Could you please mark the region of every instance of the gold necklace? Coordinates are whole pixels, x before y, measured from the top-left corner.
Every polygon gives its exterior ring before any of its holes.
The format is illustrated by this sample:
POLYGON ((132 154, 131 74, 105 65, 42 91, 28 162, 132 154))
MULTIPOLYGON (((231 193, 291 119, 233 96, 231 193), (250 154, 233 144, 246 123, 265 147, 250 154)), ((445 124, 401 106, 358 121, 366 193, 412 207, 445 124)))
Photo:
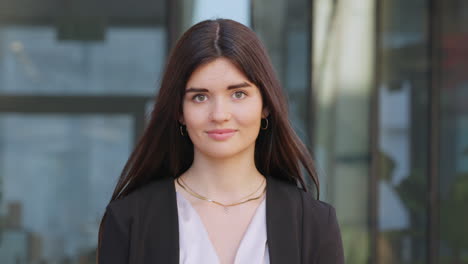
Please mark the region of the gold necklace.
POLYGON ((181 187, 191 195, 198 199, 210 202, 223 207, 225 213, 229 213, 229 207, 230 207, 246 203, 252 201, 260 199, 264 194, 266 191, 266 185, 262 192, 259 196, 248 199, 247 198, 251 196, 257 192, 263 184, 265 182, 266 184, 266 179, 262 181, 258 188, 252 193, 248 195, 241 199, 239 200, 242 200, 247 199, 247 200, 239 202, 228 204, 224 204, 220 202, 215 201, 199 194, 197 193, 193 190, 185 183, 181 177, 177 177, 176 181, 180 187, 181 187), (179 179, 181 180, 183 184, 179 183, 179 179))

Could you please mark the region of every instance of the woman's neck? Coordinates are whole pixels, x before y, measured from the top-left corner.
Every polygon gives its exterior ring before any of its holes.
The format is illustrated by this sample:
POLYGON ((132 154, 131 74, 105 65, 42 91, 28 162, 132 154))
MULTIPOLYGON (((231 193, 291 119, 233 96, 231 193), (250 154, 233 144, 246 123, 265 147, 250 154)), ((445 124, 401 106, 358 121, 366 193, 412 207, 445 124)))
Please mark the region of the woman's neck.
POLYGON ((216 199, 227 202, 236 200, 256 190, 261 183, 265 179, 256 168, 253 156, 247 155, 243 155, 226 159, 212 159, 206 156, 195 154, 193 164, 182 176, 185 183, 192 189, 200 194, 212 199, 216 199))

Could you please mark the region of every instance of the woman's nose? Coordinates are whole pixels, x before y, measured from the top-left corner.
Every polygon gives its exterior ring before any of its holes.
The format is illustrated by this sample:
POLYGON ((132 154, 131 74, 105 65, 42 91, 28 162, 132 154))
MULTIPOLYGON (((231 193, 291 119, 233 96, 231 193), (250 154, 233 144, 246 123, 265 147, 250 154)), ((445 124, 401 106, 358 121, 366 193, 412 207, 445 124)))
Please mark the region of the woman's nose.
POLYGON ((221 99, 218 99, 214 101, 212 106, 211 109, 210 119, 213 121, 217 122, 221 122, 229 120, 231 117, 231 115, 229 107, 229 103, 221 99))

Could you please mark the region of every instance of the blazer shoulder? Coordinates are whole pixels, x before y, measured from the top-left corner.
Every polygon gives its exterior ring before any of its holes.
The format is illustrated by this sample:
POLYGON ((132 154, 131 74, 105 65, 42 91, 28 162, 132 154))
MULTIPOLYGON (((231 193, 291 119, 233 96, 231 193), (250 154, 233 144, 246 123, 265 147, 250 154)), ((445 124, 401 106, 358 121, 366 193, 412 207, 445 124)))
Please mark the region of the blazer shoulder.
POLYGON ((331 205, 325 202, 316 199, 311 191, 307 191, 303 189, 300 185, 293 182, 275 178, 272 177, 268 180, 275 186, 274 191, 278 192, 279 191, 287 195, 287 197, 291 197, 298 198, 302 201, 302 205, 305 211, 313 213, 313 215, 318 216, 322 218, 323 216, 328 217, 330 212, 335 210, 331 205))
POLYGON ((334 207, 328 203, 317 199, 313 196, 311 192, 306 192, 302 189, 300 189, 302 200, 303 205, 304 215, 306 221, 310 220, 320 227, 324 227, 328 226, 332 222, 336 222, 336 211, 334 207))
POLYGON ((318 200, 313 196, 311 192, 307 192, 302 189, 299 189, 300 191, 304 206, 305 211, 306 210, 310 210, 314 211, 314 214, 320 216, 326 216, 328 217, 330 212, 333 211, 334 213, 335 209, 332 205, 320 200, 318 200))
POLYGON ((314 263, 330 263, 343 264, 344 260, 343 249, 340 229, 337 219, 335 208, 331 205, 325 202, 315 199, 310 192, 306 192, 301 190, 302 194, 304 223, 310 223, 304 226, 304 233, 306 234, 304 239, 307 245, 316 244, 315 250, 311 251, 315 254, 305 256, 308 258, 318 260, 314 263))
POLYGON ((107 207, 108 212, 110 210, 117 214, 131 214, 139 211, 143 208, 148 206, 152 202, 159 199, 157 197, 168 193, 171 189, 172 179, 166 178, 154 180, 147 184, 133 191, 127 195, 123 197, 113 201, 111 201, 107 207))

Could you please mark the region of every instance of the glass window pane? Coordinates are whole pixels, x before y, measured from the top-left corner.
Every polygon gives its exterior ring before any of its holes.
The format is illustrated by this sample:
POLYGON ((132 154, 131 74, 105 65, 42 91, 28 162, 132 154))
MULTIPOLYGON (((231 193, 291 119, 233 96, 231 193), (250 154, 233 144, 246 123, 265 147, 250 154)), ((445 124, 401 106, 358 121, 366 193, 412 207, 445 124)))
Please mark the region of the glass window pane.
POLYGON ((468 263, 468 229, 466 225, 468 221, 468 58, 468 2, 463 0, 445 0, 441 2, 442 22, 442 43, 441 66, 442 88, 440 92, 441 103, 440 140, 440 190, 440 223, 439 234, 440 240, 439 263, 468 263))
POLYGON ((170 26, 175 27, 175 34, 179 37, 193 25, 204 20, 211 19, 221 18, 234 20, 247 26, 251 26, 251 0, 238 0, 234 1, 228 0, 199 0, 195 1, 191 0, 177 0, 175 5, 177 5, 176 16, 176 23, 170 26))
POLYGON ((369 207, 370 195, 369 188, 370 162, 369 125, 371 92, 374 86, 375 62, 374 64, 375 23, 374 0, 350 0, 338 1, 316 0, 314 5, 313 38, 313 83, 312 88, 315 99, 314 120, 314 150, 318 163, 321 185, 322 199, 335 205, 342 234, 346 263, 351 264, 370 263, 370 233, 369 222, 370 216, 369 207))
POLYGON ((403 264, 426 263, 427 249, 427 220, 428 142, 428 127, 430 82, 429 47, 427 25, 427 13, 429 1, 425 0, 409 1, 400 0, 396 1, 384 0, 381 6, 379 18, 381 22, 381 44, 379 48, 381 73, 378 86, 379 114, 379 133, 378 137, 379 157, 379 170, 378 241, 377 256, 379 263, 399 263, 403 264))
POLYGON ((217 18, 223 18, 232 19, 238 22, 248 26, 250 25, 250 0, 238 0, 234 1, 228 0, 198 0, 194 1, 192 15, 192 24, 198 23, 203 20, 217 18))
POLYGON ((123 115, 104 116, 100 115, 79 116, 2 114, 0 120, 0 263, 95 263, 95 253, 99 223, 121 171, 133 145, 133 135, 134 123, 131 116, 123 115))
POLYGON ((88 95, 116 94, 133 95, 153 95, 156 91, 156 83, 162 70, 166 52, 166 35, 163 27, 112 27, 105 29, 104 40, 89 41, 67 40, 60 40, 57 27, 45 26, 25 26, 3 25, 0 29, 0 94, 34 94, 41 95, 45 94, 88 95))
POLYGON ((253 8, 252 24, 253 28, 265 45, 273 64, 277 74, 287 94, 291 121, 296 131, 305 143, 309 143, 308 132, 307 130, 310 123, 309 109, 310 87, 310 43, 309 41, 311 33, 310 26, 310 13, 303 11, 310 9, 310 1, 300 0, 282 0, 274 1, 274 5, 268 0, 252 0, 253 8))

